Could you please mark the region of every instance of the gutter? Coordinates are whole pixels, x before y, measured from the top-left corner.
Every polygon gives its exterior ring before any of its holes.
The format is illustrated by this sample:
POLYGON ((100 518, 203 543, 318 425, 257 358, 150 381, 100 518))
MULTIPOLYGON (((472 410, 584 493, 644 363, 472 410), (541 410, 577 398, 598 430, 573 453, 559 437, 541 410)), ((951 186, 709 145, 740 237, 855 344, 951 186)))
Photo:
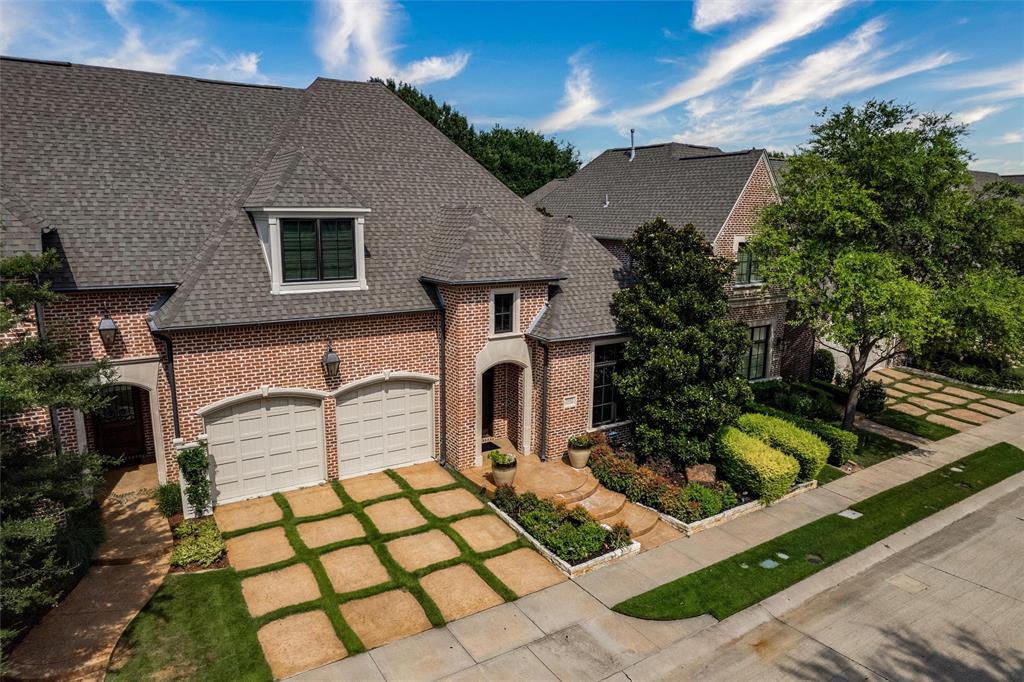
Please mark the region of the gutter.
POLYGON ((440 315, 438 332, 439 344, 439 374, 440 396, 440 436, 441 444, 440 463, 442 467, 447 465, 448 458, 446 392, 446 312, 443 295, 439 288, 435 287, 435 291, 440 315))
POLYGON ((550 371, 549 347, 546 342, 540 341, 543 348, 541 412, 540 420, 541 422, 541 428, 539 448, 539 454, 541 461, 547 461, 548 406, 549 380, 550 371))

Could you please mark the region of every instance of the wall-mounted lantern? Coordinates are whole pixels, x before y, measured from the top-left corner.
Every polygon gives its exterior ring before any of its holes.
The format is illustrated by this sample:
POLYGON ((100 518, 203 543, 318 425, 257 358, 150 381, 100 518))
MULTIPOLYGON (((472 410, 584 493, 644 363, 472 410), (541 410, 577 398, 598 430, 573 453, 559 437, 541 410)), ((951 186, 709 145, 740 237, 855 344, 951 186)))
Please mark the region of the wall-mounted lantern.
POLYGON ((98 323, 98 332, 104 346, 109 350, 114 344, 118 334, 118 327, 108 314, 104 313, 104 315, 98 323))
POLYGON ((338 355, 333 349, 329 341, 328 347, 322 358, 322 363, 325 374, 328 379, 337 379, 340 373, 340 359, 338 355))

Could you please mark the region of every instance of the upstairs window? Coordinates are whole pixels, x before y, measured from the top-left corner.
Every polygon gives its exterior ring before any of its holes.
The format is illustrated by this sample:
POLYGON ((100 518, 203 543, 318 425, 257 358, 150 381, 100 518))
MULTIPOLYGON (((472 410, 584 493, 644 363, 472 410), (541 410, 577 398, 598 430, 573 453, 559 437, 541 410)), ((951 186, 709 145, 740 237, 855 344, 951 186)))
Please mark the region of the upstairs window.
POLYGON ((622 355, 623 343, 614 343, 594 346, 594 364, 592 410, 592 426, 596 427, 625 421, 626 417, 621 398, 613 382, 613 374, 622 355))
POLYGON ((281 218, 281 237, 283 282, 302 282, 348 280, 356 279, 355 224, 352 218, 311 219, 303 218, 281 218))
POLYGON ((736 284, 758 284, 763 281, 760 275, 756 258, 746 243, 740 243, 737 248, 737 257, 736 284))
POLYGON ((771 327, 767 326, 750 327, 750 347, 741 365, 741 373, 749 380, 764 379, 767 375, 767 368, 769 351, 768 347, 771 327))
POLYGON ((515 330, 515 294, 511 292, 493 294, 493 334, 500 334, 513 333, 515 330))

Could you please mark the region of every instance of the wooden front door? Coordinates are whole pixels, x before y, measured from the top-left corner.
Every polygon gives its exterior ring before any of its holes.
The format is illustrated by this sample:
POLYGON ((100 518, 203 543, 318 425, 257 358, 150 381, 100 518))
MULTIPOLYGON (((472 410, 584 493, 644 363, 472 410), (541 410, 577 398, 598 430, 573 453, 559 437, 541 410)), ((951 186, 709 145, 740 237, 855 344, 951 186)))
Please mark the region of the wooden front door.
POLYGON ((483 437, 493 437, 494 407, 494 369, 492 368, 485 371, 482 378, 482 390, 481 394, 482 406, 482 422, 481 424, 483 437))
POLYGON ((136 387, 124 385, 111 385, 107 390, 111 397, 111 401, 98 412, 92 414, 96 449, 103 455, 120 458, 126 463, 137 462, 148 458, 145 445, 142 402, 142 391, 136 387))

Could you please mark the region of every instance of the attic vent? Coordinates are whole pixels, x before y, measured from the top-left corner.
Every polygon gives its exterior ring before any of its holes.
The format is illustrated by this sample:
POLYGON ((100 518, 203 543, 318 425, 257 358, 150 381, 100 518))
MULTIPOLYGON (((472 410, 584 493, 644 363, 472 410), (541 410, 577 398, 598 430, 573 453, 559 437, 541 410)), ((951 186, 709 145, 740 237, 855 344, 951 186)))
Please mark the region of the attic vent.
POLYGON ((608 208, 610 205, 609 195, 606 192, 604 201, 603 208, 608 208))

